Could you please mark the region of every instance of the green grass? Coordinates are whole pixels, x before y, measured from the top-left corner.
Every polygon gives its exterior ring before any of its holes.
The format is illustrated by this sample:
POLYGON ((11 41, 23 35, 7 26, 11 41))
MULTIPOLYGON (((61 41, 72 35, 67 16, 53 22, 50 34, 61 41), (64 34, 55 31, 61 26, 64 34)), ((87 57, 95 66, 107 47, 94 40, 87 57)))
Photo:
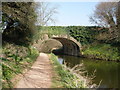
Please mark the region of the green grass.
POLYGON ((83 50, 83 55, 87 57, 101 59, 108 60, 119 61, 120 59, 119 53, 118 52, 118 48, 116 47, 114 47, 109 44, 95 44, 97 45, 92 45, 87 48, 88 49, 83 50))
POLYGON ((58 75, 53 78, 53 83, 52 87, 55 88, 59 88, 57 87, 62 88, 85 88, 88 86, 84 85, 84 82, 74 74, 69 71, 62 65, 57 61, 57 57, 53 54, 49 55, 51 56, 50 59, 51 60, 53 65, 54 65, 54 69, 57 74, 58 75))
POLYGON ((40 34, 48 34, 49 38, 51 35, 68 35, 68 33, 66 29, 66 27, 58 26, 44 26, 46 27, 41 27, 40 32, 40 34))
MULTIPOLYGON (((10 81, 17 75, 20 74, 22 74, 22 71, 25 69, 29 69, 36 59, 39 54, 37 50, 35 48, 31 47, 30 48, 31 52, 31 56, 30 53, 27 51, 25 56, 21 56, 16 53, 16 54, 14 53, 13 55, 14 49, 10 49, 13 48, 13 46, 9 46, 12 48, 8 49, 7 50, 4 46, 3 51, 4 55, 6 52, 6 57, 3 57, 2 60, 3 61, 2 68, 2 73, 3 71, 2 76, 3 76, 2 79, 2 87, 5 88, 13 88, 15 83, 15 82, 10 81), (15 61, 14 59, 17 57, 17 58, 15 61), (7 52, 10 51, 9 53, 7 52), (17 60, 17 64, 16 62, 17 60)), ((23 52, 24 51, 20 52, 23 53, 23 52)))

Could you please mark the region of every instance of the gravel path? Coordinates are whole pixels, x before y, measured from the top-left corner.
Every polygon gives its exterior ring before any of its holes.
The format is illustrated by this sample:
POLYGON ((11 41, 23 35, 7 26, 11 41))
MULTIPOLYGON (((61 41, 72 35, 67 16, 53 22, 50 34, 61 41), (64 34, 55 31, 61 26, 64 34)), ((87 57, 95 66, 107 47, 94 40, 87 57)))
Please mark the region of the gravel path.
POLYGON ((40 54, 36 61, 31 68, 24 76, 25 77, 22 77, 20 81, 17 82, 19 83, 17 83, 15 88, 50 88, 51 86, 52 72, 52 67, 48 56, 46 56, 48 55, 44 53, 40 53, 40 54))

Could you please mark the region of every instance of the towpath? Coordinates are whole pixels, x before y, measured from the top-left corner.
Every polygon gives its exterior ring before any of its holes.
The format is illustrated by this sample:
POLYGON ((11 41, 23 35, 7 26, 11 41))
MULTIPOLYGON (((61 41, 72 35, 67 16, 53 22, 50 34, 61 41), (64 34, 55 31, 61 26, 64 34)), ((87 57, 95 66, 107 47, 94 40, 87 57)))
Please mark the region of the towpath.
POLYGON ((16 88, 49 88, 51 87, 52 75, 52 66, 49 59, 48 55, 44 53, 40 53, 39 57, 37 59, 29 71, 24 74, 26 75, 22 76, 22 77, 18 82, 15 87, 16 88))

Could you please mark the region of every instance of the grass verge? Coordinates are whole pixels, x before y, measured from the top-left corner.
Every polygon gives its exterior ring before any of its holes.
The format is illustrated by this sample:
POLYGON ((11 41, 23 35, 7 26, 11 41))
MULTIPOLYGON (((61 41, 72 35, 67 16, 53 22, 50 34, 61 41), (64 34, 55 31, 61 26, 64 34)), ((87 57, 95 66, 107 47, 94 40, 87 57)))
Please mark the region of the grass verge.
POLYGON ((9 43, 8 47, 9 45, 9 49, 7 46, 3 48, 3 57, 1 58, 2 60, 2 88, 13 88, 17 81, 15 80, 13 80, 17 75, 22 74, 24 73, 22 72, 26 69, 29 69, 32 65, 38 56, 39 54, 37 50, 35 48, 31 47, 30 47, 28 51, 25 47, 15 46, 17 45, 10 45, 9 43), (30 49, 31 53, 29 51, 30 49), (25 53, 24 51, 25 49, 25 53))
POLYGON ((118 52, 119 52, 117 47, 114 47, 109 44, 96 44, 98 45, 93 45, 88 47, 87 49, 83 50, 83 56, 90 58, 97 59, 103 59, 109 61, 120 61, 120 56, 118 52))
POLYGON ((53 83, 52 88, 87 88, 86 82, 84 82, 81 78, 76 75, 77 74, 72 73, 57 61, 57 57, 53 54, 50 54, 50 59, 54 67, 55 73, 58 75, 54 77, 53 78, 53 83))

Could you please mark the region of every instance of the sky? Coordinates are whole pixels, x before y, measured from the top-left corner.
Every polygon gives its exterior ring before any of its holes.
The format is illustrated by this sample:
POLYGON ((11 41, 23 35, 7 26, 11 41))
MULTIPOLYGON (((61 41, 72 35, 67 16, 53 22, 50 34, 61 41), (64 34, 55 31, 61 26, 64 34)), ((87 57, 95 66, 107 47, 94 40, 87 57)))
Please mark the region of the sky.
POLYGON ((58 6, 57 10, 58 12, 55 16, 56 20, 57 20, 55 24, 51 24, 51 25, 60 26, 93 26, 89 20, 89 15, 90 17, 93 13, 95 9, 95 6, 99 3, 97 2, 51 2, 51 4, 56 5, 58 6))

